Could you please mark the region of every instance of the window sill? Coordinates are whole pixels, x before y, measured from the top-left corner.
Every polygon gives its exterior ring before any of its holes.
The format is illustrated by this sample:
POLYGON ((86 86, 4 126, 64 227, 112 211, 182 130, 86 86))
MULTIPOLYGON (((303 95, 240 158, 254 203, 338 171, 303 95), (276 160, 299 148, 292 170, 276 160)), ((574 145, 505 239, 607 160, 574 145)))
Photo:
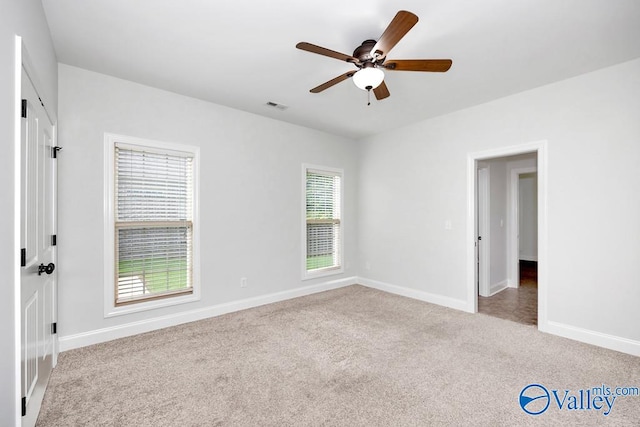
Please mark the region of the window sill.
POLYGON ((309 280, 329 276, 336 275, 344 273, 344 269, 341 265, 341 267, 334 267, 330 268, 320 269, 309 271, 304 271, 303 274, 302 280, 309 280))
POLYGON ((129 314, 166 307, 199 301, 200 297, 194 293, 194 294, 158 299, 144 302, 134 303, 118 306, 111 306, 105 311, 104 316, 106 318, 129 314))

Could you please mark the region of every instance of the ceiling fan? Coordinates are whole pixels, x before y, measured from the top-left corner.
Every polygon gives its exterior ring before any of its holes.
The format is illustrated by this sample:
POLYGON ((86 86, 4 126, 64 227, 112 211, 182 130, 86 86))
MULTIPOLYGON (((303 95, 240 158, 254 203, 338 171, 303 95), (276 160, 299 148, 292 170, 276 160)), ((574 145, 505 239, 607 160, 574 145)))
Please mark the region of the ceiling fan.
POLYGON ((349 71, 322 84, 309 91, 313 93, 319 93, 347 79, 352 77, 356 86, 369 92, 373 90, 376 99, 381 100, 389 97, 390 93, 384 81, 384 70, 395 71, 447 72, 453 63, 451 59, 422 59, 392 60, 386 58, 389 52, 408 32, 418 21, 418 17, 410 12, 401 10, 395 16, 378 40, 366 40, 354 50, 353 55, 348 55, 302 41, 295 46, 299 49, 326 56, 354 64, 358 69, 349 71))

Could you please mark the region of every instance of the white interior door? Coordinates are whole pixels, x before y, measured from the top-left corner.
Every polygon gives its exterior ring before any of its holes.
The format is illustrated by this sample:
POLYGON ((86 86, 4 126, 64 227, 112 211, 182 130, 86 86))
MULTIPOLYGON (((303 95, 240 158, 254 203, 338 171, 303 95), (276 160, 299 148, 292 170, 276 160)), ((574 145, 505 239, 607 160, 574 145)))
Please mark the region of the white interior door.
POLYGON ((478 294, 484 297, 488 297, 492 294, 490 292, 489 275, 490 262, 489 243, 489 221, 490 217, 489 186, 489 168, 479 168, 477 171, 477 178, 478 192, 477 196, 478 210, 477 236, 478 294))
POLYGON ((35 425, 46 386, 57 356, 56 316, 56 239, 57 181, 55 138, 55 129, 29 77, 23 68, 22 75, 22 109, 21 150, 22 168, 21 191, 21 233, 22 261, 20 290, 21 298, 21 385, 23 414, 22 426, 35 425))

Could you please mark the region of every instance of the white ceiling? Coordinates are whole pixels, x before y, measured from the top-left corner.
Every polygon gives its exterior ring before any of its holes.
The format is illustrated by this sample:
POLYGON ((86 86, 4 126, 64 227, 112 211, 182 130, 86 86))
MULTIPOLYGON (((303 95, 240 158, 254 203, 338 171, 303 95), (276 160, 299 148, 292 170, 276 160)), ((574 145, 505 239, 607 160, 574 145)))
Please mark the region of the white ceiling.
POLYGON ((478 104, 625 61, 640 57, 640 0, 314 0, 42 0, 60 62, 269 117, 354 138, 358 138, 478 104), (354 65, 295 49, 296 42, 305 41, 350 55, 364 39, 377 39, 400 8, 417 14, 420 20, 387 56, 394 59, 451 58, 454 64, 448 73, 386 72, 385 80, 392 96, 367 106, 367 95, 347 80, 317 95, 308 90, 351 69, 354 65), (290 108, 282 111, 265 106, 268 101, 284 104, 290 108))

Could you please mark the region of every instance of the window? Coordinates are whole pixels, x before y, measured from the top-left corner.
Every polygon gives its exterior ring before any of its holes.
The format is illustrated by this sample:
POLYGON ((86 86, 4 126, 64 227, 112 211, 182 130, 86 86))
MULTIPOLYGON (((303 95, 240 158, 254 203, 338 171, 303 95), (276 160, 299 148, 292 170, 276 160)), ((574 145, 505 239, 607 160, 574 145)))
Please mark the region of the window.
POLYGON ((304 189, 305 211, 304 233, 306 237, 304 264, 304 277, 307 278, 342 272, 342 230, 341 215, 342 171, 337 169, 318 167, 304 166, 304 175, 305 185, 304 189))
MULTIPOLYGON (((111 152, 112 181, 113 185, 109 195, 111 199, 110 239, 113 243, 113 275, 111 279, 111 308, 121 307, 183 297, 193 300, 195 277, 195 246, 196 176, 197 148, 109 135, 107 145, 111 152)), ((151 304, 151 307, 168 304, 151 304)))

